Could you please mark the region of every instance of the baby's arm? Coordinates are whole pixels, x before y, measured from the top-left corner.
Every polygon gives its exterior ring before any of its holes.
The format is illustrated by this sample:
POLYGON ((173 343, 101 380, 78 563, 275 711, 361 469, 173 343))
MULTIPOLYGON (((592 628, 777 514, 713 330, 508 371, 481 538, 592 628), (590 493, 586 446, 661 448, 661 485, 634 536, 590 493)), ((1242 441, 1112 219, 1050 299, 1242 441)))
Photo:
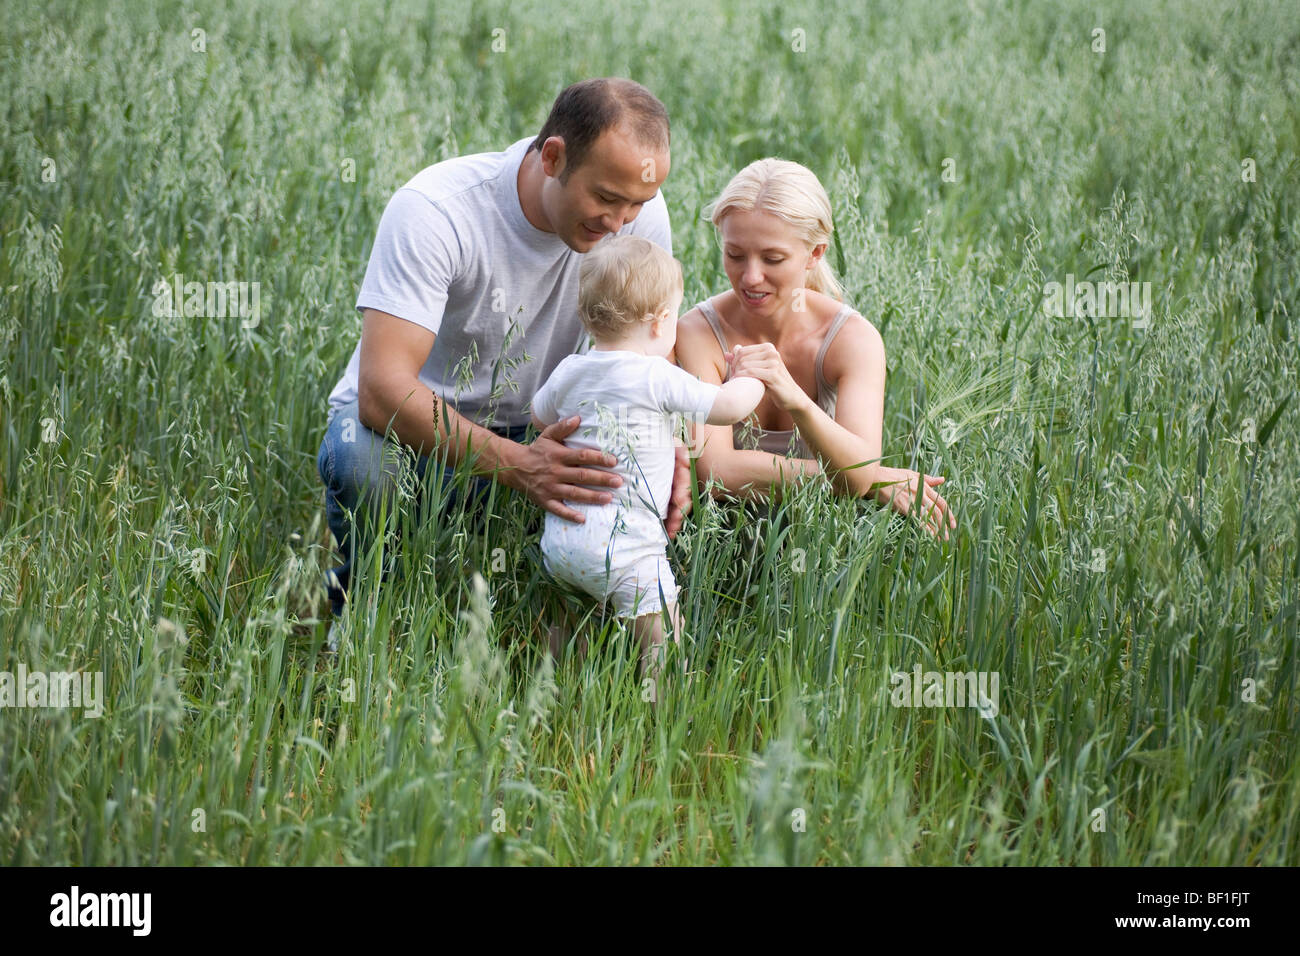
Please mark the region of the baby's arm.
POLYGON ((534 395, 530 405, 532 425, 540 432, 559 420, 558 412, 554 407, 554 390, 551 386, 551 382, 549 378, 534 395))
POLYGON ((761 381, 751 377, 741 376, 722 384, 712 406, 707 419, 708 425, 728 425, 741 421, 753 412, 763 397, 765 387, 761 381))

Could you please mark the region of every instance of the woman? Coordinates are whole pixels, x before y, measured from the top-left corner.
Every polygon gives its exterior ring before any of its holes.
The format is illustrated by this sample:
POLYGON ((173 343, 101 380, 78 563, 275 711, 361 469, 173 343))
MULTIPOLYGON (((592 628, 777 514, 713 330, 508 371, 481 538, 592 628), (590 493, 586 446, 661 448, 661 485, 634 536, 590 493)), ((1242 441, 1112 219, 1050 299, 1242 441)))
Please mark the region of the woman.
POLYGON ((829 199, 814 173, 798 164, 769 157, 750 164, 734 177, 708 211, 722 242, 725 270, 733 288, 699 304, 679 320, 675 359, 681 367, 714 385, 743 374, 763 380, 767 391, 755 414, 757 425, 695 426, 699 476, 715 478, 722 493, 757 498, 824 469, 837 493, 869 497, 909 515, 919 497, 919 512, 929 532, 947 538, 956 518, 936 488, 946 479, 880 464, 886 360, 880 332, 847 305, 824 257, 833 227, 829 199))

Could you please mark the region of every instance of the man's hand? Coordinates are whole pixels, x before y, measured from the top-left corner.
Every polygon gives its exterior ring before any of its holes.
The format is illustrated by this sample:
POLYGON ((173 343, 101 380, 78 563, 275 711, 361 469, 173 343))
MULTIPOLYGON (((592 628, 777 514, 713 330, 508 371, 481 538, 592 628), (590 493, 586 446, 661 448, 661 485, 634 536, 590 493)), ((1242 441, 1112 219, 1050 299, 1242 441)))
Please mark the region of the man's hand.
POLYGON ((612 494, 578 486, 595 485, 618 488, 623 480, 617 475, 593 466, 614 467, 618 460, 612 456, 595 450, 569 448, 562 443, 580 425, 580 418, 576 416, 551 424, 529 445, 518 446, 522 451, 514 468, 502 474, 502 481, 523 492, 544 510, 571 521, 584 523, 584 515, 564 505, 564 500, 587 504, 608 504, 612 499, 612 494))
POLYGON ((668 538, 672 539, 681 528, 685 515, 690 512, 693 500, 691 485, 691 477, 687 449, 681 445, 675 445, 676 456, 671 497, 667 515, 665 521, 665 528, 668 538))

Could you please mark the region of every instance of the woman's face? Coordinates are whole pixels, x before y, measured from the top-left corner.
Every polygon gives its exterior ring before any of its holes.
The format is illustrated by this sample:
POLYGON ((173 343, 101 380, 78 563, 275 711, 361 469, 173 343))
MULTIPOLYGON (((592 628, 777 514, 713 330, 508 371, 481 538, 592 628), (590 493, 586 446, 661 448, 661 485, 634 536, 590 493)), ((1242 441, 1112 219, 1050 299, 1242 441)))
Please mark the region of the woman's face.
POLYGON ((723 219, 720 226, 725 270, 742 308, 754 316, 771 316, 783 313, 794 305, 795 291, 804 288, 809 271, 825 251, 824 243, 811 251, 790 224, 770 213, 754 210, 732 210, 723 219))

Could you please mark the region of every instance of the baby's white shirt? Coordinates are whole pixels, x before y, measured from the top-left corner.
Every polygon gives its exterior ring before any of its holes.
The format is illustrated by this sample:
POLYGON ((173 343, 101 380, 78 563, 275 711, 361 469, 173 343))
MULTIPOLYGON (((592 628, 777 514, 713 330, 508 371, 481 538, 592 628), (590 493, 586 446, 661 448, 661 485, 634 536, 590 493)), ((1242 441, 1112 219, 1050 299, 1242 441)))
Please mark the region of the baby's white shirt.
POLYGON ((705 422, 721 387, 705 383, 663 358, 624 350, 593 350, 565 357, 532 399, 532 412, 546 425, 577 415, 583 420, 576 431, 564 441, 568 447, 597 449, 617 457, 617 467, 599 469, 619 474, 624 484, 618 489, 584 485, 615 494, 615 504, 652 513, 660 519, 666 518, 675 464, 674 435, 676 431, 674 415, 686 415, 699 425, 705 422))

